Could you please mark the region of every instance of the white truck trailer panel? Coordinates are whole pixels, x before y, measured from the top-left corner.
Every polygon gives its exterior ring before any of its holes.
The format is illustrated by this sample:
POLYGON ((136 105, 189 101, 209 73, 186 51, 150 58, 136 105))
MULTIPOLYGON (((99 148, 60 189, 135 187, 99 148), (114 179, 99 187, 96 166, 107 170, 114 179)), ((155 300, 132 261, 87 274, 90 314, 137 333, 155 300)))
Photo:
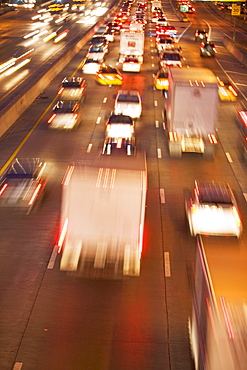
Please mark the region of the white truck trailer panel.
POLYGON ((124 58, 124 56, 133 55, 137 56, 137 57, 141 58, 141 63, 143 59, 144 47, 144 32, 130 32, 122 31, 120 35, 120 47, 119 52, 120 56, 119 61, 122 62, 124 58))
POLYGON ((184 68, 180 69, 170 69, 169 82, 168 103, 167 103, 169 118, 169 130, 175 130, 178 132, 199 132, 204 135, 214 133, 218 115, 218 82, 214 74, 209 69, 195 68, 187 69, 184 68))
POLYGON ((129 157, 119 158, 102 158, 90 163, 86 161, 78 162, 73 169, 69 179, 63 184, 62 213, 62 223, 67 222, 67 232, 64 244, 61 265, 61 270, 76 271, 85 261, 93 261, 94 267, 102 270, 107 263, 123 263, 123 275, 139 275, 145 207, 146 189, 146 165, 144 156, 137 156, 138 158, 129 157))
POLYGON ((203 68, 170 68, 168 77, 169 85, 166 107, 166 125, 168 129, 169 149, 171 156, 180 157, 182 152, 194 152, 203 153, 205 157, 211 158, 214 156, 215 146, 217 143, 215 132, 218 118, 218 82, 215 76, 211 70, 203 68))

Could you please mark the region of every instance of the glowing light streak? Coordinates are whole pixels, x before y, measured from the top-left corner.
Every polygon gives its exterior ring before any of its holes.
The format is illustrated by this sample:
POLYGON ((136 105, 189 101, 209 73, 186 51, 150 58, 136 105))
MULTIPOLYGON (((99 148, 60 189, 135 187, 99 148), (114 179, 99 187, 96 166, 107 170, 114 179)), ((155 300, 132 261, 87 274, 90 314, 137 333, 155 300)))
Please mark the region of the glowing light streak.
POLYGON ((62 246, 67 232, 68 226, 68 218, 66 218, 66 219, 63 226, 59 239, 57 245, 59 249, 58 248, 58 253, 62 252, 61 251, 62 246))
POLYGON ((44 42, 46 42, 57 36, 57 34, 58 33, 54 32, 52 33, 43 39, 44 42))
POLYGON ((15 72, 24 66, 28 64, 31 60, 32 59, 27 59, 25 60, 14 67, 10 68, 9 70, 5 72, 5 75, 8 76, 15 72))

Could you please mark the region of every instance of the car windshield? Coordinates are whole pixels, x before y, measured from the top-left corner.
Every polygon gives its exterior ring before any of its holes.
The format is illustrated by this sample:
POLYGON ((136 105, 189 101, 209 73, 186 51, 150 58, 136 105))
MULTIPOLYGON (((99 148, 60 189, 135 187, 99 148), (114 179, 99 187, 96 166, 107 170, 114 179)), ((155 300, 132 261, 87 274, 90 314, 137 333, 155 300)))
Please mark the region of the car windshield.
POLYGON ((116 69, 112 67, 103 67, 100 72, 103 73, 115 74, 118 73, 116 69))
POLYGON ((139 99, 137 95, 125 94, 120 94, 117 99, 117 102, 122 102, 135 103, 139 103, 139 99))
POLYGON ((62 85, 63 87, 70 88, 80 88, 80 82, 76 81, 70 81, 66 82, 63 82, 62 85))
POLYGON ((90 48, 89 52, 92 53, 103 52, 103 48, 99 46, 94 46, 90 47, 90 48))
POLYGON ((200 203, 209 204, 222 204, 231 205, 232 203, 232 199, 227 187, 223 187, 215 186, 207 185, 209 186, 204 186, 200 188, 199 194, 198 198, 200 203))
POLYGON ((180 55, 178 54, 173 53, 175 54, 170 53, 172 54, 164 54, 162 57, 163 60, 169 60, 176 61, 180 61, 180 55))

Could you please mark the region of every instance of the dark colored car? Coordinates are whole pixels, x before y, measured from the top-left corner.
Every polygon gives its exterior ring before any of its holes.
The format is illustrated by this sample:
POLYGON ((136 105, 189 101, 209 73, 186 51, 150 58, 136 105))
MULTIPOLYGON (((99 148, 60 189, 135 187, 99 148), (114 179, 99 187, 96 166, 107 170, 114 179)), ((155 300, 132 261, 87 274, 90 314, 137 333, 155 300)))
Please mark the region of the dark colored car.
POLYGON ((46 180, 44 176, 44 171, 47 163, 37 158, 26 158, 22 159, 16 158, 11 163, 1 177, 0 182, 0 207, 10 207, 24 209, 29 213, 34 206, 42 196, 46 185, 46 180))
POLYGON ((207 42, 208 38, 208 32, 207 34, 206 30, 198 29, 197 31, 196 29, 195 36, 195 41, 207 42))
POLYGON ((200 56, 203 57, 214 57, 216 55, 217 51, 214 43, 210 42, 205 42, 207 43, 202 42, 200 48, 200 56))

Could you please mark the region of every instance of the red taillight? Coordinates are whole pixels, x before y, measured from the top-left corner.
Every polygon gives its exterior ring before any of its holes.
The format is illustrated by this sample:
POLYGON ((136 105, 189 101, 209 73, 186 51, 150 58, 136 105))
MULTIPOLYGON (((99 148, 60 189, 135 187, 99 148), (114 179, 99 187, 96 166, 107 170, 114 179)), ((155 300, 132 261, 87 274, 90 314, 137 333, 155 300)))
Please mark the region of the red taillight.
POLYGON ((236 92, 232 86, 230 85, 228 88, 232 93, 234 96, 238 96, 237 92, 236 92))
POLYGON ((239 114, 240 118, 244 124, 246 127, 247 125, 247 112, 245 111, 240 111, 239 114))
POLYGON ((36 199, 38 195, 40 190, 41 190, 42 185, 41 181, 36 187, 34 192, 28 203, 28 205, 32 205, 36 199))
POLYGON ((61 87, 58 92, 58 95, 62 95, 61 94, 64 89, 64 87, 61 87))
POLYGON ((58 249, 58 253, 62 252, 61 251, 62 246, 67 232, 68 226, 68 219, 67 217, 65 221, 59 237, 57 245, 58 249))
POLYGON ((48 123, 50 124, 56 116, 56 115, 54 112, 50 118, 49 117, 48 123))
POLYGON ((169 138, 171 142, 175 142, 179 139, 177 139, 177 135, 176 132, 169 132, 169 138))
POLYGON ((8 185, 6 182, 0 191, 0 197, 6 189, 8 185))
POLYGON ((217 140, 215 135, 213 134, 208 134, 208 138, 211 144, 217 144, 217 140))

